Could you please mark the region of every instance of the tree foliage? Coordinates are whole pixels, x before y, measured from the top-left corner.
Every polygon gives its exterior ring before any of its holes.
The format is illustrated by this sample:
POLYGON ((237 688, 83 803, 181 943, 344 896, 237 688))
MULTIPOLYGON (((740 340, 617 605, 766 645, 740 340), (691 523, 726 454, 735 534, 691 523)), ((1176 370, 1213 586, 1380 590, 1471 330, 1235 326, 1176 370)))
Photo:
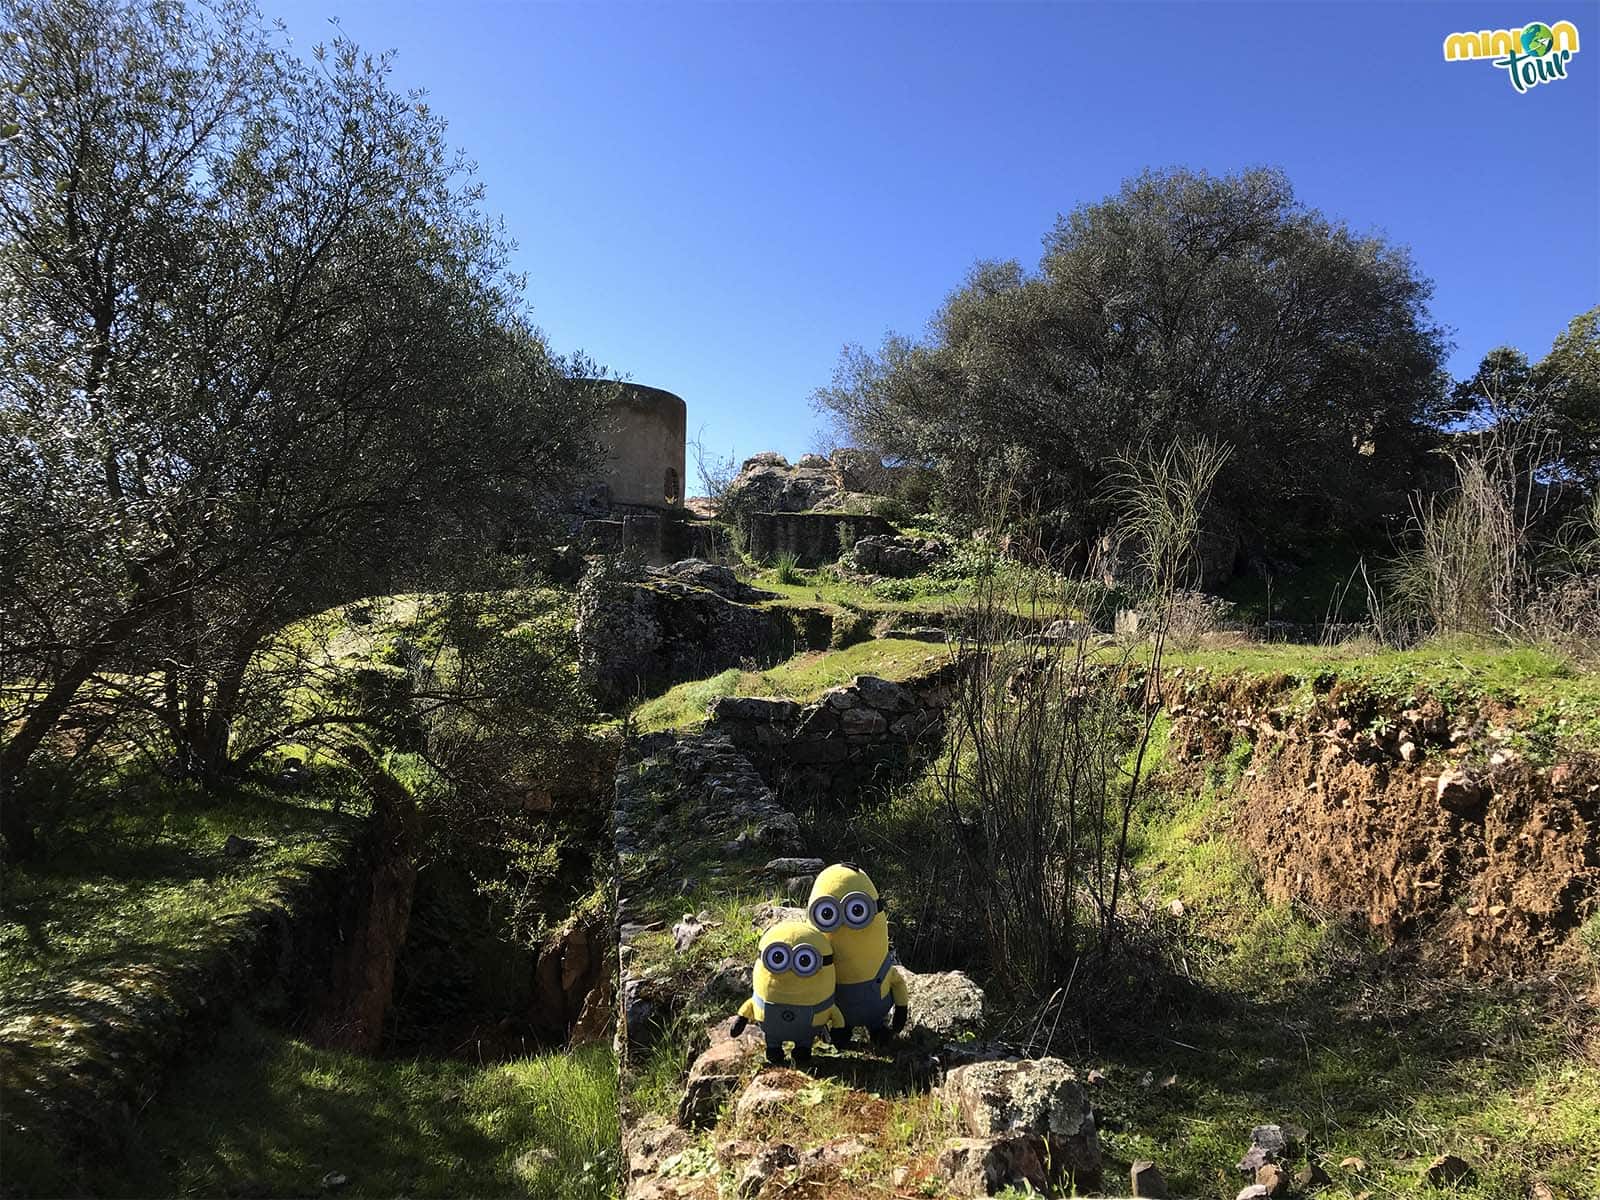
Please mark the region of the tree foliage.
POLYGON ((1183 170, 1145 174, 1126 183, 1117 195, 1059 218, 1034 273, 1013 262, 979 264, 938 311, 923 341, 890 335, 876 354, 848 346, 833 379, 814 399, 856 441, 891 457, 936 468, 944 504, 960 515, 999 478, 1037 497, 1047 539, 1085 541, 1110 524, 1101 484, 1124 454, 1172 439, 1210 438, 1231 452, 1215 492, 1220 513, 1259 546, 1289 536, 1313 514, 1346 514, 1378 487, 1390 487, 1409 470, 1414 432, 1439 399, 1443 336, 1425 314, 1431 285, 1417 273, 1406 251, 1375 236, 1363 236, 1296 202, 1286 179, 1275 170, 1258 170, 1223 178, 1183 170))
POLYGON ((243 0, 197 8, 154 0, 0 3, 0 567, 0 674, 8 684, 0 782, 7 790, 92 680, 147 707, 162 723, 184 768, 207 778, 228 765, 230 728, 253 682, 252 663, 263 639, 290 620, 365 593, 469 579, 487 581, 497 550, 594 462, 593 410, 603 397, 566 386, 575 366, 554 357, 525 313, 505 231, 481 210, 481 190, 421 95, 391 88, 388 62, 338 36, 302 62, 243 0))

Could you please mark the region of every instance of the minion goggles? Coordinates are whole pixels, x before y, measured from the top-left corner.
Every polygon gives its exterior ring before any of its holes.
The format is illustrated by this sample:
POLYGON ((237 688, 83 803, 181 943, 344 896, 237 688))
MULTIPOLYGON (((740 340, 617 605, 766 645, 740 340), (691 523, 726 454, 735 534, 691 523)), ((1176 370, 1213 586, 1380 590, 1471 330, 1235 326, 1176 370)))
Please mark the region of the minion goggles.
POLYGON ((792 949, 783 943, 775 943, 768 946, 762 954, 762 961, 767 970, 774 973, 780 973, 791 970, 799 976, 807 977, 813 974, 823 965, 833 963, 833 955, 820 953, 812 947, 803 944, 792 949))
POLYGON ((813 925, 825 932, 833 932, 843 923, 854 929, 861 929, 869 925, 877 914, 885 911, 886 906, 881 899, 874 899, 862 891, 848 893, 838 901, 828 896, 819 897, 810 907, 809 918, 813 925))

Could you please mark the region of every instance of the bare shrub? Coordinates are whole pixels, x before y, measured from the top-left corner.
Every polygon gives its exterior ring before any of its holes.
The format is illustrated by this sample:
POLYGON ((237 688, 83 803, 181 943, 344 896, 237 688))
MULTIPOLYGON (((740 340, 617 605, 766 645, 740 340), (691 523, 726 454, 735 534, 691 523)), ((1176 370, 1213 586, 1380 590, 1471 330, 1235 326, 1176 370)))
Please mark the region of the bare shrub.
POLYGON ((1398 603, 1437 633, 1501 633, 1514 623, 1514 616, 1531 580, 1525 518, 1518 513, 1515 487, 1505 476, 1504 469, 1484 452, 1456 458, 1457 486, 1451 493, 1413 502, 1412 524, 1417 544, 1403 552, 1389 570, 1389 580, 1398 603))
POLYGON ((739 463, 731 451, 726 458, 708 450, 704 442, 704 427, 687 444, 692 456, 706 496, 719 512, 738 473, 739 463))
POLYGON ((1126 882, 1128 828, 1145 783, 1147 756, 1160 703, 1161 666, 1179 586, 1192 575, 1194 548, 1210 485, 1226 453, 1205 444, 1175 447, 1127 464, 1115 487, 1126 522, 1121 539, 1131 546, 1145 585, 1145 604, 1155 617, 1149 638, 1105 639, 1094 633, 1096 609, 1110 596, 1065 575, 1040 571, 998 572, 982 581, 965 614, 955 652, 963 666, 951 710, 946 750, 934 775, 962 873, 975 892, 995 968, 1015 986, 1042 996, 1074 975, 1084 954, 1108 949, 1120 935, 1117 917, 1126 882))

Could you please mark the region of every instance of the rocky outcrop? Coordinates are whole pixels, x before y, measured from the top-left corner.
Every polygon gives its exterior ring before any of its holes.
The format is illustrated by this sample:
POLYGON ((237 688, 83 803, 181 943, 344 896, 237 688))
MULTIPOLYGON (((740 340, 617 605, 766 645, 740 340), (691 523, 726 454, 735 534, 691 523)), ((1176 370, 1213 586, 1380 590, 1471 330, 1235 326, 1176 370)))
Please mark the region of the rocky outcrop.
POLYGON ((838 512, 780 512, 752 511, 742 517, 749 553, 758 560, 769 561, 781 555, 792 555, 799 566, 815 567, 836 561, 863 537, 894 535, 894 527, 883 518, 865 514, 838 512))
POLYGON ((830 465, 814 456, 807 456, 794 466, 781 454, 766 452, 746 459, 725 495, 723 510, 756 511, 771 513, 794 513, 839 507, 843 499, 842 490, 830 465))
POLYGON ((629 576, 614 566, 590 571, 579 584, 577 631, 580 675, 602 703, 614 705, 659 692, 676 683, 709 676, 748 661, 773 663, 804 649, 826 648, 833 635, 833 623, 827 612, 790 607, 759 607, 755 602, 769 595, 740 583, 729 569, 695 559, 629 576))
POLYGON ((952 971, 918 974, 902 969, 908 986, 909 1004, 908 1029, 913 1036, 924 1033, 941 1040, 970 1037, 984 1030, 985 993, 971 978, 961 971, 952 971))
POLYGON ((848 685, 834 688, 813 704, 801 705, 789 701, 739 697, 720 698, 710 708, 710 726, 744 751, 769 782, 795 795, 838 795, 901 775, 914 762, 917 751, 934 745, 943 727, 944 712, 951 701, 955 668, 946 656, 930 651, 928 672, 907 685, 872 676, 858 676, 848 685))
POLYGON ((793 513, 827 510, 863 510, 874 498, 893 495, 907 475, 910 468, 885 466, 877 456, 855 448, 837 449, 828 459, 816 454, 805 454, 792 465, 781 453, 765 452, 746 459, 723 497, 723 516, 735 510, 744 512, 793 513))
POLYGON ((716 1123, 724 1107, 740 1086, 748 1067, 762 1059, 764 1044, 753 1027, 740 1037, 723 1036, 697 1057, 691 1067, 679 1105, 677 1117, 680 1126, 693 1130, 708 1128, 716 1123))
POLYGON ((871 535, 857 539, 849 553, 841 559, 841 565, 853 571, 871 575, 903 578, 923 574, 948 555, 948 547, 937 539, 892 535, 871 535))
MULTIPOLYGON (((1079 1190, 1098 1185, 1102 1167, 1099 1139, 1089 1101, 1074 1072, 1059 1059, 981 1061, 949 1070, 937 1093, 952 1109, 967 1138, 978 1141, 965 1144, 958 1157, 961 1172, 981 1171, 988 1186, 994 1164, 1000 1161, 1021 1180, 1006 1178, 1001 1185, 1024 1182, 1042 1192, 1059 1179, 1068 1179, 1079 1190)), ((999 1189, 985 1186, 986 1195, 999 1189)))
POLYGON ((611 984, 615 959, 608 921, 570 921, 555 933, 541 950, 535 964, 533 1010, 536 1026, 555 1039, 571 1039, 576 1042, 594 1041, 610 1033, 613 990, 611 984))

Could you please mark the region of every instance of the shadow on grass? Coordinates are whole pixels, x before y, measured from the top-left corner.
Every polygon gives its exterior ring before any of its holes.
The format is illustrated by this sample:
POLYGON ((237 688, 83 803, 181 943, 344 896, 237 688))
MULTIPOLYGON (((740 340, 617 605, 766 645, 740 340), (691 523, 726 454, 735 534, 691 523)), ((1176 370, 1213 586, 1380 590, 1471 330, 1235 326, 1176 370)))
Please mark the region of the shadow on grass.
POLYGON ((238 1014, 213 1045, 189 1057, 140 1111, 125 1114, 94 1155, 67 1159, 34 1156, 8 1165, 7 1195, 309 1197, 335 1190, 347 1196, 605 1196, 615 1169, 615 1066, 605 1046, 483 1069, 458 1061, 417 1058, 372 1058, 321 1050, 238 1014))
POLYGON ((1583 1063, 1581 1023, 1571 996, 1547 979, 1538 987, 1493 987, 1434 978, 1392 962, 1303 986, 1271 999, 1188 989, 1187 998, 1158 1020, 1102 1025, 1095 1036, 1063 1039, 1054 1052, 1106 1075, 1092 1095, 1109 1157, 1124 1166, 1136 1158, 1154 1159, 1178 1195, 1231 1196, 1248 1180, 1233 1166, 1248 1148, 1253 1125, 1296 1123, 1309 1131, 1310 1154, 1334 1179, 1332 1195, 1410 1193, 1435 1154, 1459 1153, 1478 1168, 1476 1180, 1450 1194, 1460 1197, 1524 1197, 1537 1180, 1555 1184, 1555 1195, 1599 1195, 1600 1170, 1592 1156, 1600 1121, 1592 1090, 1600 1081, 1593 1043, 1583 1063), (1352 1157, 1365 1166, 1339 1167, 1352 1157))

